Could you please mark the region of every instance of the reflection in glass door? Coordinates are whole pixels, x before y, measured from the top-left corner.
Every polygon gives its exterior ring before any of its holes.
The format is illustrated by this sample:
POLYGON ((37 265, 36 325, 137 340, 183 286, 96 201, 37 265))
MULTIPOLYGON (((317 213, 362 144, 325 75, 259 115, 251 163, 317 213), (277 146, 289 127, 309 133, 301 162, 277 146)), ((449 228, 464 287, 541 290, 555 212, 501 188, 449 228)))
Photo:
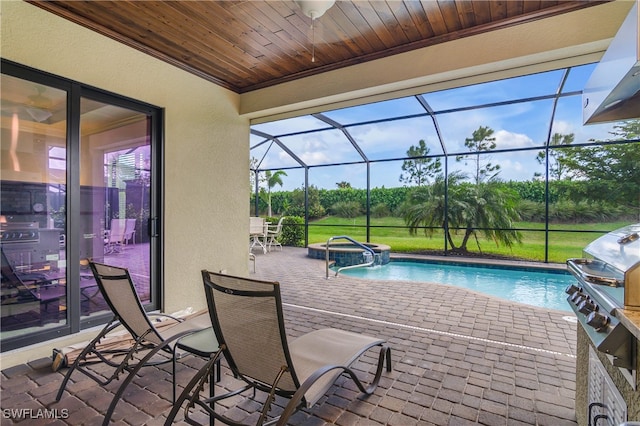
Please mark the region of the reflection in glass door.
POLYGON ((150 118, 147 114, 83 97, 80 104, 80 230, 79 234, 80 260, 80 294, 81 318, 109 310, 100 294, 88 266, 88 259, 129 269, 141 301, 146 304, 151 302, 149 219, 150 215, 151 161, 151 142, 150 118))
POLYGON ((0 340, 19 338, 32 332, 45 330, 67 324, 68 318, 65 229, 66 225, 65 205, 66 201, 67 91, 2 74, 1 82, 1 140, 0 223, 2 270, 0 321, 0 340))
POLYGON ((22 66, 2 59, 0 134, 0 242, 2 265, 2 282, 0 298, 0 351, 7 351, 69 334, 104 323, 111 318, 111 311, 101 296, 88 264, 89 260, 128 268, 141 301, 151 310, 159 307, 158 235, 149 224, 152 219, 157 221, 160 192, 154 184, 161 147, 162 117, 159 108, 22 66))

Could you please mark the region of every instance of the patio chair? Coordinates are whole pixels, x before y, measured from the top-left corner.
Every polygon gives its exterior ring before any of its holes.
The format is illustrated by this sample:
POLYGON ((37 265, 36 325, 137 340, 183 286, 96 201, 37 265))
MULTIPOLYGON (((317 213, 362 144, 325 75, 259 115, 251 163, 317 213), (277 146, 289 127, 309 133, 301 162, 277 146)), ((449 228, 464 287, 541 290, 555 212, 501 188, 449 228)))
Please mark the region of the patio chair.
POLYGON ((5 253, 4 248, 0 247, 1 258, 0 313, 2 329, 7 330, 13 327, 26 327, 30 325, 41 325, 46 321, 58 322, 60 301, 64 301, 66 293, 64 285, 59 283, 59 277, 50 278, 42 273, 20 272, 16 271, 5 253))
POLYGON ((128 245, 130 241, 134 244, 135 244, 136 223, 136 219, 125 219, 125 229, 123 237, 123 241, 124 245, 128 245))
POLYGON ((275 226, 269 226, 267 232, 267 237, 268 241, 267 246, 269 251, 271 251, 272 246, 278 246, 282 251, 282 246, 278 239, 282 232, 282 227, 285 216, 282 216, 279 220, 275 226))
MULTIPOLYGON (((176 343, 181 338, 197 331, 211 327, 210 316, 205 314, 183 320, 164 314, 147 314, 135 290, 134 284, 127 269, 89 261, 89 265, 93 273, 102 296, 115 315, 94 339, 90 341, 77 357, 67 372, 61 384, 56 397, 56 402, 60 400, 69 380, 75 371, 81 372, 103 386, 107 385, 124 374, 128 376, 142 367, 163 364, 169 362, 173 362, 174 392, 175 400, 175 381, 176 359, 179 355, 176 349, 176 343), (130 345, 126 345, 127 339, 123 337, 118 340, 117 344, 105 344, 113 335, 108 333, 123 327, 130 335, 130 345), (93 373, 87 366, 101 362, 113 368, 111 374, 101 369, 100 374, 93 373), (153 357, 145 357, 149 352, 153 352, 153 357), (159 347, 161 351, 152 351, 159 347)), ((104 418, 107 423, 123 392, 117 392, 104 418)))
POLYGON ((252 252, 253 248, 257 246, 261 248, 264 254, 268 253, 267 252, 267 230, 268 224, 263 218, 257 217, 250 217, 250 252, 252 252))
POLYGON ((391 371, 390 349, 383 340, 361 334, 335 329, 323 329, 310 332, 289 343, 286 336, 279 283, 225 275, 203 270, 202 274, 211 318, 220 349, 192 379, 178 398, 167 418, 165 425, 170 424, 186 399, 185 420, 191 424, 197 424, 190 414, 190 409, 197 405, 208 413, 210 418, 219 420, 224 423, 238 425, 238 422, 215 411, 214 404, 226 398, 233 397, 249 390, 267 392, 267 396, 256 424, 273 424, 284 425, 293 413, 303 407, 310 408, 322 397, 342 373, 346 373, 353 381, 360 391, 368 395, 372 394, 378 383, 386 360, 387 371, 391 371), (212 398, 202 398, 201 394, 213 364, 223 354, 233 375, 246 383, 238 389, 212 398), (371 383, 367 388, 349 366, 373 347, 379 347, 377 370, 371 383), (291 399, 280 416, 268 419, 268 412, 276 394, 291 399))
POLYGON ((126 219, 111 219, 110 225, 110 229, 105 232, 105 236, 104 240, 105 246, 105 254, 120 253, 122 249, 125 242, 126 222, 126 219))

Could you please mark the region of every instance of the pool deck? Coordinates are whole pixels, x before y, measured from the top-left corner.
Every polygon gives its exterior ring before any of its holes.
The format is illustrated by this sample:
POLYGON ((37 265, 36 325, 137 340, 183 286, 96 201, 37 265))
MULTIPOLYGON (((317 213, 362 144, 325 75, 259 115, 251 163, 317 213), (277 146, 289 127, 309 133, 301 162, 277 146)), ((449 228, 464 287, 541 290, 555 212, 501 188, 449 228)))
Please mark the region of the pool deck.
MULTIPOLYGON (((385 373, 374 395, 364 399, 348 379, 340 378, 316 406, 293 415, 291 424, 318 425, 328 424, 349 425, 576 425, 574 412, 576 323, 565 319, 569 313, 509 302, 452 286, 417 282, 373 281, 342 276, 325 279, 325 262, 308 258, 305 249, 285 247, 282 251, 256 254, 256 273, 251 277, 280 281, 288 333, 292 338, 314 329, 336 327, 387 339, 392 349, 393 372, 385 373)), ((2 370, 2 409, 68 409, 68 419, 52 421, 24 421, 20 424, 99 424, 118 384, 114 383, 104 389, 77 372, 60 403, 52 403, 64 371, 52 372, 48 358, 2 370)), ((171 406, 170 367, 147 368, 133 383, 114 415, 115 424, 162 424, 171 406)), ((238 420, 256 418, 258 405, 249 399, 241 400, 227 411, 238 420)), ((185 384, 203 361, 191 356, 180 364, 178 383, 185 384)), ((363 376, 374 369, 374 355, 363 358, 354 365, 363 376)), ((222 381, 216 385, 228 388, 237 383, 223 363, 222 381)), ((280 410, 285 400, 277 399, 275 410, 280 410)), ((3 418, 2 424, 12 424, 11 419, 3 418)))

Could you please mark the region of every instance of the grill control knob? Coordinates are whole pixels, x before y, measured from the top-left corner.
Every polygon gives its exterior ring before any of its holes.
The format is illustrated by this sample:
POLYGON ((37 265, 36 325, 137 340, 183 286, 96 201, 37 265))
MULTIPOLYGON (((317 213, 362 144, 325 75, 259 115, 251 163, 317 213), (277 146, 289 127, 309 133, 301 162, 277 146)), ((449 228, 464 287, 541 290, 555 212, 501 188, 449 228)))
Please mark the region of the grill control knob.
POLYGON ((575 293, 580 291, 581 289, 577 286, 574 284, 570 284, 572 285, 567 286, 565 290, 565 293, 572 295, 575 293))
POLYGON ((603 331, 604 328, 606 328, 610 321, 609 317, 605 315, 595 311, 590 313, 587 317, 587 324, 593 327, 598 331, 603 331))
POLYGON ((581 303, 583 299, 585 299, 587 296, 580 291, 576 291, 569 299, 577 305, 581 303))
POLYGON ((579 304, 578 309, 579 312, 586 315, 590 314, 590 313, 598 310, 598 305, 590 299, 586 298, 579 304))

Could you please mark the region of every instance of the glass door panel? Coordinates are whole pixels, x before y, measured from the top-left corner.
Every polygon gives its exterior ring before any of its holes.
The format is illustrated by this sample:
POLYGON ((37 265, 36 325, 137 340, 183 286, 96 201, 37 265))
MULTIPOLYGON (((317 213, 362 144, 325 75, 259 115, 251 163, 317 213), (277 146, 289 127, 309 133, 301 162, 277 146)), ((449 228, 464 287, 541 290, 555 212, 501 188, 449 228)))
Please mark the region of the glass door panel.
POLYGON ((151 303, 150 258, 150 246, 148 228, 150 208, 151 168, 150 118, 147 114, 118 106, 86 98, 81 98, 80 141, 80 274, 81 318, 109 310, 99 293, 87 263, 87 259, 129 269, 142 303, 151 303))
POLYGON ((0 226, 2 261, 0 340, 16 337, 66 324, 68 320, 67 311, 66 239, 66 168, 67 91, 4 74, 1 78, 1 135, 0 226))

